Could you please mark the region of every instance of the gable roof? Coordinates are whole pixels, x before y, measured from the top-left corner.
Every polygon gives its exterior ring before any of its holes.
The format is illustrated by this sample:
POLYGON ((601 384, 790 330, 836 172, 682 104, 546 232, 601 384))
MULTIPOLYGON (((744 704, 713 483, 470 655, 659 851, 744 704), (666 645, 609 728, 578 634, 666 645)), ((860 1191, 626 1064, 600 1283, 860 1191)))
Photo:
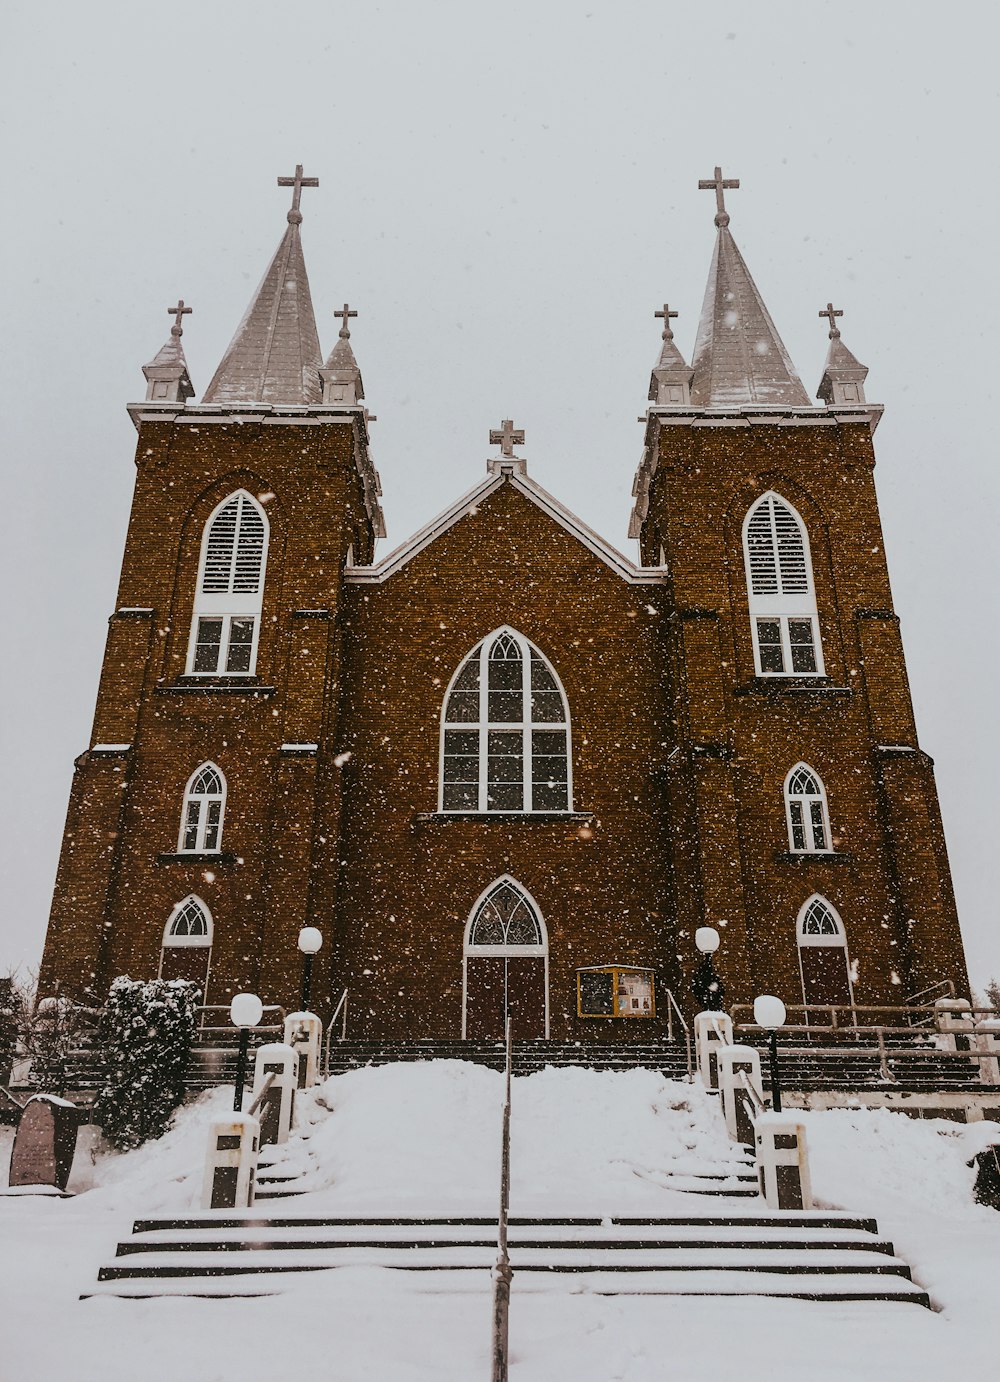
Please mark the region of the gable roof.
POLYGON ((347 567, 343 577, 349 584, 381 584, 471 512, 484 500, 508 484, 551 518, 628 584, 663 584, 668 577, 664 569, 638 567, 590 528, 556 499, 526 475, 504 471, 498 474, 488 474, 483 480, 378 563, 368 567, 347 567))

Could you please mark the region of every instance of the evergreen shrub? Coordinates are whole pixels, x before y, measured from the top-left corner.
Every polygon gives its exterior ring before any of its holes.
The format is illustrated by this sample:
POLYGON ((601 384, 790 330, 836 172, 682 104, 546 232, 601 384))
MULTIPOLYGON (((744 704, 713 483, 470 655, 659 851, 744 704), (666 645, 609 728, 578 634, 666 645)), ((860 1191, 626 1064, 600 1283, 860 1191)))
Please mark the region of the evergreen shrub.
POLYGON ((173 1112, 184 1098, 184 1081, 190 1059, 200 988, 188 980, 135 981, 123 975, 113 982, 99 1028, 105 1064, 105 1078, 95 1105, 95 1116, 107 1139, 119 1150, 128 1150, 163 1135, 173 1112))

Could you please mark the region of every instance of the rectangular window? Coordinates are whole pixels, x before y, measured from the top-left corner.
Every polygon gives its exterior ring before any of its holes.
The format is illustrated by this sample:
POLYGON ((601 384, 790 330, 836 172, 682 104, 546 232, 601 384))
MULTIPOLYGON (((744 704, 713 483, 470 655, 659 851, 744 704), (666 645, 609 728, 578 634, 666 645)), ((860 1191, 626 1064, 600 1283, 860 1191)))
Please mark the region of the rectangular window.
POLYGON ((513 731, 489 731, 488 736, 488 766, 487 811, 520 811, 524 809, 523 773, 523 736, 521 730, 513 731))
POLYGON ((449 731, 445 733, 443 809, 447 811, 477 811, 479 806, 479 731, 449 731))
POLYGON ((781 620, 757 619, 756 623, 760 670, 762 674, 781 673, 785 671, 781 634, 781 620))
POLYGON ((239 674, 248 673, 251 667, 253 640, 255 620, 251 617, 234 617, 229 620, 229 640, 226 663, 226 672, 239 674))
POLYGON ((794 673, 810 674, 817 672, 817 665, 814 641, 813 621, 809 619, 788 619, 788 630, 792 669, 794 673))
POLYGON ((201 618, 198 622, 198 627, 193 669, 197 673, 216 673, 219 666, 222 638, 223 622, 222 618, 201 618))
POLYGON ((188 801, 187 815, 185 823, 183 847, 184 851, 195 851, 197 847, 199 816, 199 804, 195 801, 188 801))
POLYGON ((802 806, 800 801, 793 800, 789 804, 789 810, 791 823, 792 849, 800 852, 806 850, 806 837, 802 806))
POLYGON ((810 803, 810 811, 812 831, 813 849, 817 851, 824 851, 828 849, 823 812, 822 801, 815 800, 810 803))
POLYGON ((490 723, 520 722, 523 717, 523 664, 519 658, 491 658, 489 664, 488 716, 490 723))
POLYGON ((207 815, 204 844, 204 849, 209 852, 218 849, 222 802, 218 801, 210 801, 207 806, 207 815))
POLYGON ((564 811, 568 809, 568 761, 565 732, 561 730, 532 731, 532 810, 537 811, 564 811))

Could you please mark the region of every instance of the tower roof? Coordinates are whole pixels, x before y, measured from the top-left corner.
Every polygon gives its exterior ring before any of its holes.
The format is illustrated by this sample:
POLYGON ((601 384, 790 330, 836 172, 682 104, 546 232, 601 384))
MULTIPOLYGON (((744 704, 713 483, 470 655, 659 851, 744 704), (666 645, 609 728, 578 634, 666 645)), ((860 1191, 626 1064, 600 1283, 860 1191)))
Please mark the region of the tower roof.
POLYGON ((723 187, 738 187, 738 180, 723 181, 718 167, 714 179, 701 182, 700 187, 717 191, 717 236, 693 356, 692 404, 701 407, 744 405, 812 406, 810 400, 731 233, 722 195, 723 187))
POLYGON ((288 213, 288 225, 275 254, 204 396, 203 402, 262 402, 270 404, 318 404, 321 400, 320 370, 322 358, 301 243, 299 199, 302 186, 318 185, 318 179, 303 179, 300 164, 293 179, 278 179, 278 184, 294 186, 293 206, 288 213))
POLYGON ((843 316, 843 311, 834 308, 832 303, 828 303, 826 308, 819 312, 818 316, 828 318, 830 343, 817 395, 823 401, 834 406, 865 402, 864 385, 869 371, 844 344, 835 319, 843 316))
POLYGON ((141 368, 147 381, 147 398, 177 399, 183 402, 193 397, 195 392, 190 379, 181 339, 183 332, 181 323, 184 315, 192 314, 192 309, 180 298, 176 306, 167 310, 175 319, 168 339, 151 361, 141 368))

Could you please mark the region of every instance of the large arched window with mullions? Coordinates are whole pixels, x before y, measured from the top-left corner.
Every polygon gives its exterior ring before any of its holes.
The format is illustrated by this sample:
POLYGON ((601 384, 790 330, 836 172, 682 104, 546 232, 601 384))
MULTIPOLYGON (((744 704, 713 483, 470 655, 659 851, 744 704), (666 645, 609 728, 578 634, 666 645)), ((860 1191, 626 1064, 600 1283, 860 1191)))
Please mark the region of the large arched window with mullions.
POLYGON ((178 846, 178 852, 215 853, 221 849, 221 843, 226 790, 225 779, 221 771, 214 763, 208 762, 195 770, 188 782, 185 790, 178 846))
POLYGON ((262 506, 248 493, 241 489, 224 500, 208 519, 204 529, 193 620, 189 645, 188 672, 192 674, 238 676, 255 672, 268 542, 268 522, 262 506))
POLYGON ((487 813, 569 812, 572 806, 570 717, 567 701, 554 669, 536 648, 518 632, 505 626, 484 639, 463 662, 449 687, 442 711, 440 809, 444 812, 487 813))
POLYGON ((818 676, 824 670, 808 534, 800 515, 782 496, 770 491, 753 504, 744 521, 743 544, 756 671, 761 676, 818 676))

